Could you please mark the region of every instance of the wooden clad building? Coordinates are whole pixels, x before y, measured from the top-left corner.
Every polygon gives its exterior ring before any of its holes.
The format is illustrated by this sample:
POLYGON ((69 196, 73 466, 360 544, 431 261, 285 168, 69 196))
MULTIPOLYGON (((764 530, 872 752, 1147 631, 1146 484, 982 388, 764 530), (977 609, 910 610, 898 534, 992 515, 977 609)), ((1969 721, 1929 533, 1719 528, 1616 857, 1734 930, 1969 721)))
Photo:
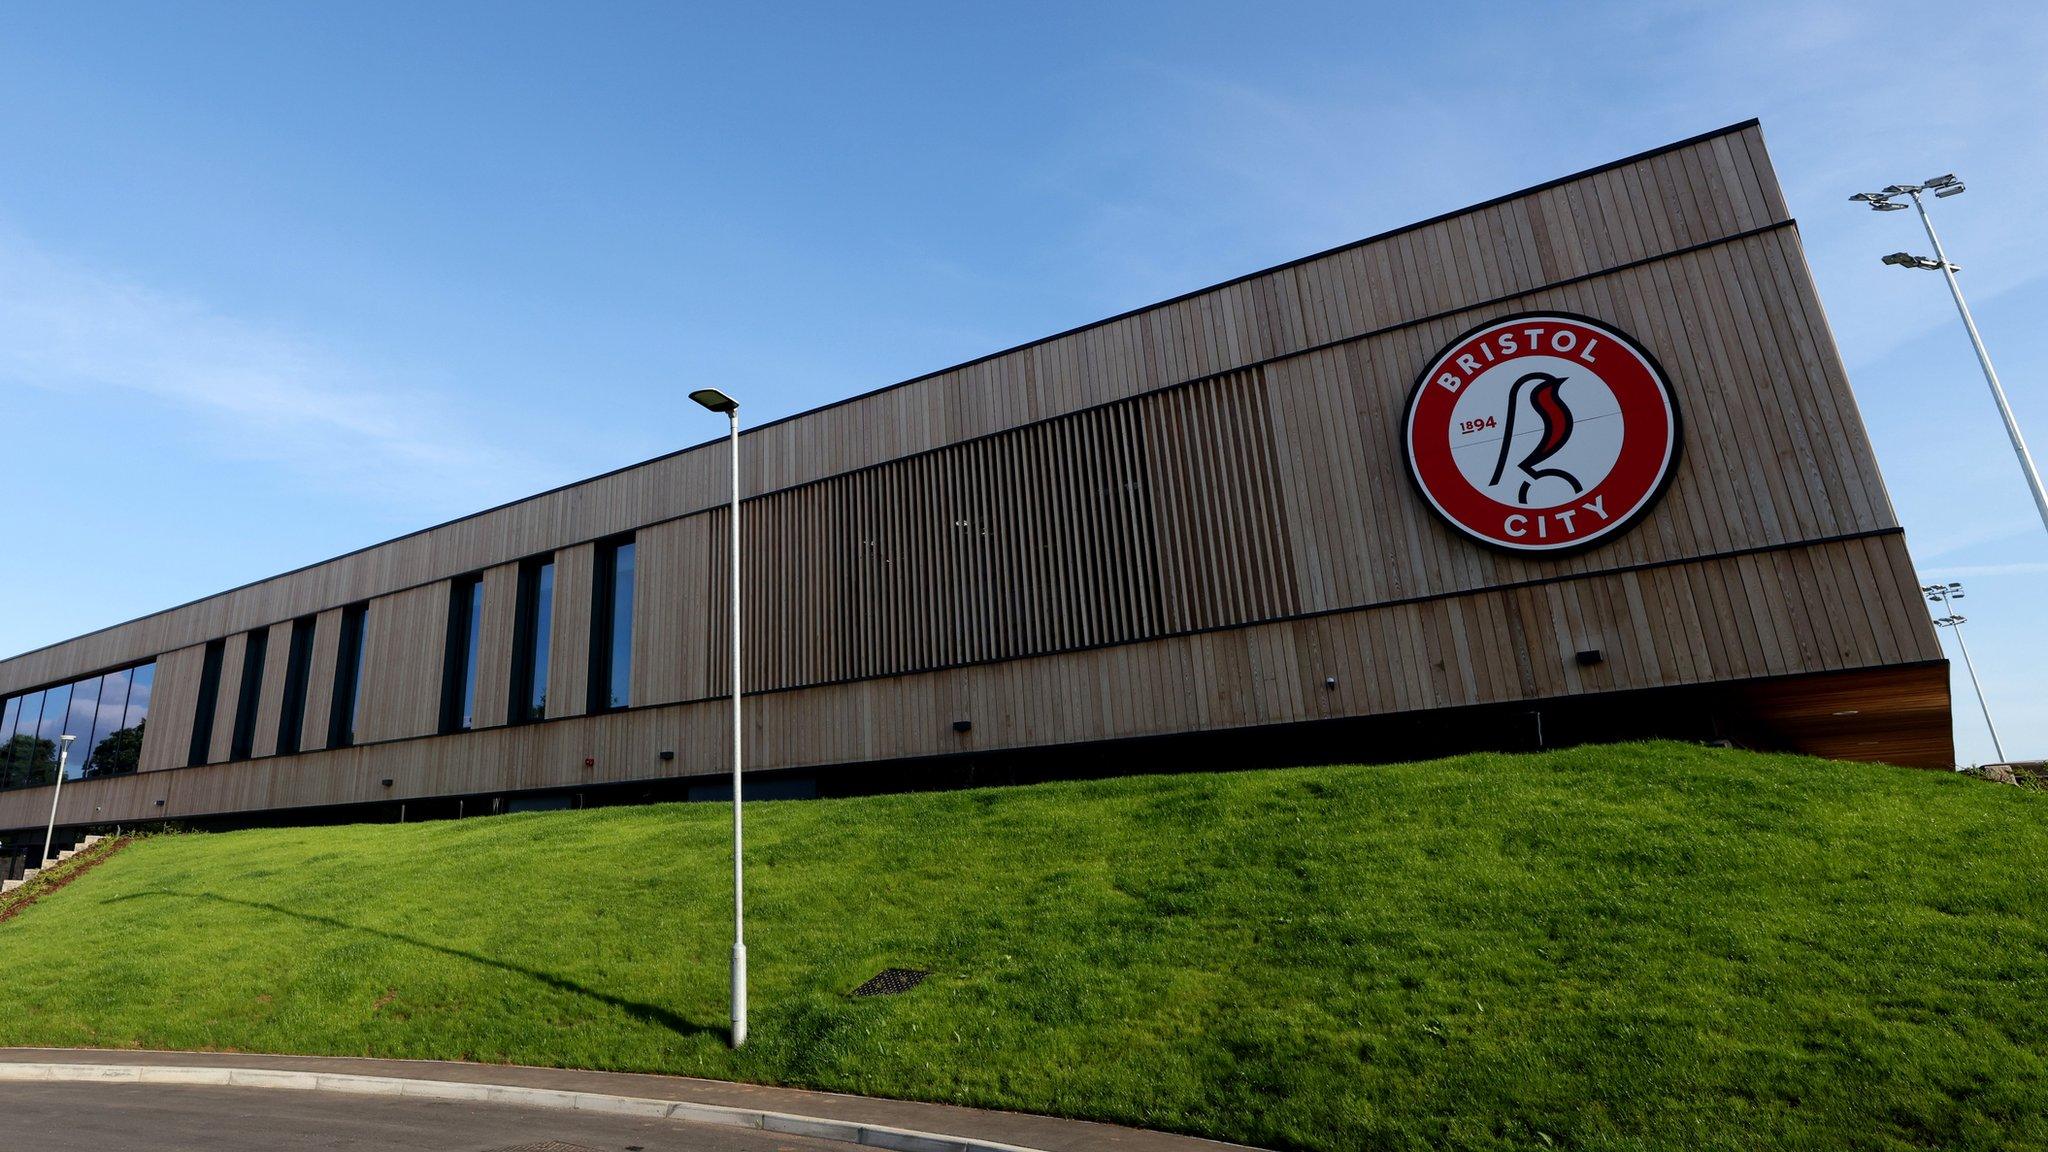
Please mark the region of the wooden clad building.
MULTIPOLYGON (((1555 714, 1580 738, 1654 730, 1935 767, 1951 762, 1946 665, 1758 127, 1752 121, 745 432, 742 456, 747 768, 854 781, 896 762, 1231 730, 1323 734, 1336 755, 1368 722, 1451 717, 1473 746, 1512 746, 1555 714), (1520 348, 1472 335, 1506 316, 1549 344, 1502 401, 1484 401, 1481 370, 1520 348), (1488 463, 1504 519, 1462 526, 1437 488, 1488 463), (1646 453, 1634 520, 1573 460, 1619 475, 1646 453), (1563 482, 1559 516, 1523 515, 1500 477, 1513 462, 1522 492, 1563 482), (1437 380, 1458 399, 1453 427, 1418 430, 1437 380), (1589 545, 1528 533, 1614 527, 1589 545), (1663 410, 1617 375, 1624 370, 1662 387, 1663 410)), ((725 771, 727 448, 722 439, 0 662, 7 757, 0 830, 42 824, 56 736, 76 734, 59 822, 76 825, 580 789, 725 771)))

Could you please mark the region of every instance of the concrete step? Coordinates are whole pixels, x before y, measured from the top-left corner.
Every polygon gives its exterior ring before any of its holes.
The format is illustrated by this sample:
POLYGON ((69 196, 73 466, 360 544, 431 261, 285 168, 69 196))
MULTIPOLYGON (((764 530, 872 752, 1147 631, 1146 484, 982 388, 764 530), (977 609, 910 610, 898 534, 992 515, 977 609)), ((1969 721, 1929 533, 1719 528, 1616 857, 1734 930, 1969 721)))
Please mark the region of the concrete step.
POLYGON ((73 850, 67 849, 58 851, 55 857, 56 862, 63 862, 73 857, 77 853, 73 850))
POLYGON ((0 894, 4 894, 26 883, 26 878, 19 880, 10 880, 0 881, 0 894))

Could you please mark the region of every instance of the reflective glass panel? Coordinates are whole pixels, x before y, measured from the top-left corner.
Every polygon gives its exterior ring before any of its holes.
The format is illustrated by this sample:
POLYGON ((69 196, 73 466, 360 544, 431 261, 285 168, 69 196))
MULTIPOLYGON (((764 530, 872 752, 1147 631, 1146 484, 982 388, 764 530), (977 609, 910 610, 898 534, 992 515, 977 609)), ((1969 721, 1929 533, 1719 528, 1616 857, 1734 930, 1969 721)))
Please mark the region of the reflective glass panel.
POLYGON ((615 551, 611 608, 610 662, 608 672, 608 706, 622 709, 629 704, 635 580, 635 548, 633 542, 619 544, 615 551))
POLYGON ((554 573, 554 565, 551 561, 541 565, 536 573, 533 626, 529 649, 532 654, 531 689, 528 705, 528 716, 534 720, 546 717, 546 705, 549 686, 549 663, 554 573))
POLYGON ((94 744, 94 733, 99 711, 99 700, 105 677, 96 677, 74 683, 67 711, 64 732, 74 737, 66 763, 66 779, 73 780, 82 778, 94 744))

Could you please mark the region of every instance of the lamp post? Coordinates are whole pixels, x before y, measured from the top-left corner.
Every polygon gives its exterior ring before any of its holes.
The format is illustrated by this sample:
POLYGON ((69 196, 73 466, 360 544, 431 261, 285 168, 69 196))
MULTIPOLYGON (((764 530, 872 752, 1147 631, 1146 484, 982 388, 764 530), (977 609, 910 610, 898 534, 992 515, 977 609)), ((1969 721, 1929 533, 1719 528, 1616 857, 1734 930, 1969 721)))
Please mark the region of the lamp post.
POLYGON ((1963 637, 1961 626, 1967 618, 1954 612, 1951 601, 1965 597, 1960 582, 1951 582, 1947 584, 1932 584, 1920 588, 1929 601, 1941 605, 1946 614, 1933 620, 1935 626, 1950 629, 1956 640, 1984 718, 1999 762, 2006 759, 1963 637))
POLYGON ((1858 193, 1849 199, 1868 204, 1873 210, 1883 212, 1904 210, 1906 206, 1893 198, 1907 195, 1918 212, 1936 254, 1931 258, 1898 252, 1882 257, 1883 264, 1913 269, 1940 270, 1944 275, 1975 352, 2044 525, 2048 529, 2048 495, 1963 296, 1955 273, 1960 267, 1949 261, 1934 229, 1922 193, 1931 191, 1936 198, 1945 198, 1965 192, 1965 186, 1953 173, 1931 178, 1920 184, 1893 184, 1877 192, 1858 193))
POLYGON ((59 799, 61 795, 61 787, 65 777, 68 760, 68 751, 75 738, 73 734, 62 734, 60 738, 60 757, 55 785, 53 792, 50 814, 41 866, 45 868, 49 866, 59 799))
POLYGON ((731 1046, 738 1049, 745 1043, 747 1032, 747 963, 744 936, 742 867, 743 853, 742 787, 742 670, 741 666, 739 404, 720 390, 707 388, 691 392, 691 398, 705 408, 728 416, 731 476, 730 511, 731 608, 730 627, 733 824, 733 941, 731 967, 731 1046))

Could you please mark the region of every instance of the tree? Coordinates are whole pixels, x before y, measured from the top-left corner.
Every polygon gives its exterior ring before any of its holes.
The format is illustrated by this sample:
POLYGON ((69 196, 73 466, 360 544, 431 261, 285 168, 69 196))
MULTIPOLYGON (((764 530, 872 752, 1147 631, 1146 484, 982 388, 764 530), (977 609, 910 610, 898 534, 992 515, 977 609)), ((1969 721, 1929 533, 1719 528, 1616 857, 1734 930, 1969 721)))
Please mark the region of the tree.
POLYGON ((18 733, 0 747, 0 785, 9 787, 50 782, 54 781, 57 759, 55 742, 27 733, 18 733))
POLYGON ((107 735, 92 751, 83 774, 86 778, 136 772, 138 768, 146 719, 131 727, 119 729, 107 735))

